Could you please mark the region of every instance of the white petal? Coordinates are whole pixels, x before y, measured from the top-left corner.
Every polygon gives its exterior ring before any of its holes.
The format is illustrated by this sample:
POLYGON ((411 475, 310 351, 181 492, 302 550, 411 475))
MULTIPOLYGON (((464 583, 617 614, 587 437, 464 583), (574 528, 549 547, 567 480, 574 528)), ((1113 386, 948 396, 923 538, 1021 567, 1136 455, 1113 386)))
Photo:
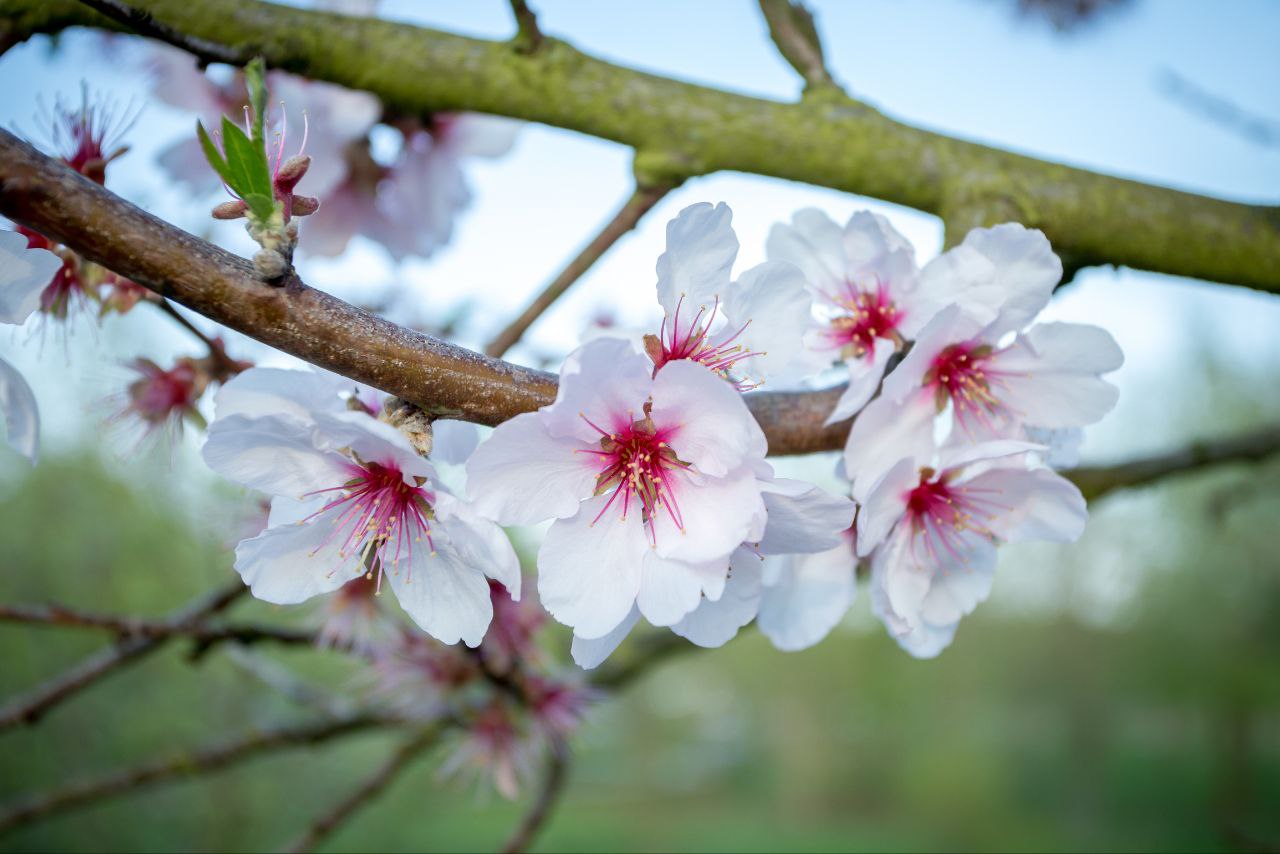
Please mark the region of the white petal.
POLYGON ((835 408, 824 423, 828 425, 842 421, 855 415, 862 410, 878 389, 888 362, 896 350, 894 343, 888 340, 876 338, 870 358, 863 357, 848 359, 846 363, 849 375, 848 385, 838 401, 835 408))
POLYGON ((923 305, 926 298, 932 299, 936 311, 951 303, 957 304, 962 311, 985 325, 994 323, 993 337, 1027 326, 1047 303, 1062 275, 1062 265, 1042 232, 1010 222, 990 228, 973 229, 961 244, 930 262, 922 272, 919 294, 923 305))
POLYGON ((319 495, 300 500, 281 495, 271 497, 266 527, 271 528, 302 522, 321 512, 331 498, 325 495, 319 495))
POLYGON ((375 463, 400 470, 407 484, 414 485, 414 476, 434 480, 438 477, 433 466, 413 449, 407 437, 395 427, 379 421, 362 411, 345 410, 333 413, 314 412, 316 442, 320 447, 354 453, 361 461, 375 463))
POLYGON ((922 604, 920 618, 926 625, 941 626, 953 624, 972 612, 978 604, 986 600, 992 588, 996 563, 996 552, 994 548, 982 548, 974 551, 966 563, 934 574, 929 591, 922 604))
POLYGON ((943 626, 935 626, 928 624, 922 624, 904 634, 894 637, 899 646, 914 657, 920 659, 928 659, 936 657, 952 643, 959 622, 943 626))
POLYGON ((852 526, 855 510, 855 504, 848 498, 832 495, 808 483, 780 479, 760 485, 768 517, 764 535, 757 547, 762 554, 791 554, 820 552, 834 547, 843 541, 842 534, 852 526))
POLYGON ((879 214, 863 210, 852 214, 842 233, 842 244, 851 269, 855 270, 873 265, 890 254, 905 253, 914 263, 914 247, 892 224, 887 218, 879 214))
POLYGON ((301 498, 309 493, 339 486, 351 479, 354 465, 337 452, 318 449, 313 441, 312 428, 290 419, 277 417, 249 418, 242 416, 216 420, 210 427, 202 453, 209 467, 225 478, 269 494, 301 498))
POLYGON ((679 621, 697 607, 702 598, 702 580, 696 568, 680 561, 665 559, 651 549, 645 556, 640 587, 637 598, 637 605, 645 619, 655 626, 669 626, 679 621))
POLYGON ((258 536, 242 541, 236 548, 235 568, 257 599, 277 604, 295 604, 320 594, 332 592, 364 572, 360 559, 355 554, 344 557, 339 553, 345 539, 335 533, 344 508, 336 507, 306 522, 286 524, 270 528, 258 536))
POLYGON ((755 617, 761 598, 761 560, 753 554, 740 549, 733 557, 733 568, 722 595, 716 600, 705 599, 683 619, 671 627, 673 632, 702 647, 711 648, 722 646, 735 636, 740 628, 746 625, 755 617))
POLYGON ((40 297, 62 265, 62 260, 54 253, 45 249, 29 249, 24 235, 14 231, 0 230, 0 323, 22 324, 39 305, 40 297))
POLYGON ((574 634, 571 646, 571 654, 575 664, 584 669, 594 669, 611 655, 627 636, 640 618, 639 608, 633 607, 627 617, 608 633, 596 639, 586 639, 574 634))
POLYGON ((578 512, 580 501, 593 493, 599 469, 592 455, 584 452, 591 449, 572 439, 554 439, 548 435, 539 412, 522 414, 498 426, 485 442, 476 449, 467 462, 467 491, 477 513, 505 525, 530 524, 550 518, 566 518, 578 512))
POLYGON ((911 459, 916 461, 917 466, 926 464, 932 459, 934 447, 933 428, 937 413, 935 401, 929 393, 922 391, 898 404, 882 396, 866 406, 855 420, 846 444, 843 460, 846 474, 853 482, 852 494, 856 501, 864 502, 874 484, 900 460, 911 459))
POLYGON ((473 157, 494 158, 507 154, 513 146, 517 135, 525 123, 504 117, 474 113, 451 114, 446 125, 445 135, 447 144, 455 148, 462 154, 473 157))
POLYGON ((937 314, 924 328, 910 351, 899 365, 884 378, 882 396, 895 400, 900 400, 918 391, 922 386, 936 356, 949 346, 972 341, 983 331, 983 325, 960 311, 959 307, 953 305, 937 314))
POLYGON ((690 309, 695 313, 704 304, 709 311, 716 297, 724 298, 730 282, 731 269, 740 246, 731 225, 732 213, 727 205, 720 203, 713 207, 707 203, 699 203, 683 209, 679 215, 668 223, 666 249, 657 262, 657 298, 668 315, 672 317, 683 296, 682 313, 690 309))
POLYGON ((1059 470, 1075 467, 1079 463, 1081 446, 1084 440, 1084 428, 1069 428, 1051 429, 1039 427, 1024 426, 1024 431, 1028 441, 1045 446, 1047 450, 1042 453, 1044 464, 1052 468, 1059 470))
POLYGON ((844 285, 848 274, 842 232, 839 226, 825 213, 816 209, 804 209, 794 214, 790 224, 779 223, 772 226, 766 244, 768 260, 788 262, 800 268, 809 284, 815 291, 831 293, 844 285))
POLYGON ((449 494, 438 491, 434 506, 436 521, 463 563, 474 568, 503 585, 513 600, 520 600, 522 578, 519 560, 505 531, 495 523, 479 516, 468 504, 449 494))
POLYGON ((820 553, 768 559, 781 561, 782 567, 776 584, 764 588, 757 623, 763 633, 781 650, 792 651, 803 649, 818 643, 838 624, 853 603, 856 593, 856 560, 850 542, 846 540, 835 547, 820 553))
POLYGON ((6 439, 13 448, 29 459, 33 466, 37 461, 39 438, 39 417, 37 403, 32 390, 20 373, 4 360, 0 358, 0 412, 3 416, 6 429, 6 439))
POLYGON ((981 495, 1011 509, 996 518, 990 525, 995 534, 1007 541, 1041 540, 1066 543, 1074 542, 1082 533, 1088 518, 1085 500, 1075 485, 1053 471, 1046 469, 995 468, 964 482, 962 487, 990 491, 981 495))
POLYGON ((907 495, 919 482, 919 466, 912 457, 901 460, 882 476, 868 492, 857 519, 857 554, 864 557, 882 543, 905 513, 907 506, 907 495))
POLYGON ((1010 408, 1019 421, 1040 427, 1053 428, 1079 427, 1096 422, 1114 407, 1119 391, 1097 375, 1119 368, 1124 357, 1109 333, 1095 326, 1061 323, 1036 324, 991 361, 988 370, 999 379, 998 395, 1002 404, 1010 408))
POLYGON ((387 571, 385 577, 390 583, 402 608, 422 629, 442 643, 453 644, 460 640, 470 647, 478 646, 486 632, 492 617, 492 606, 488 583, 483 573, 470 565, 449 546, 441 544, 433 556, 424 549, 415 549, 409 566, 387 571))
POLYGON ((653 404, 651 415, 658 429, 666 433, 666 441, 682 460, 695 466, 698 471, 718 478, 740 467, 749 459, 764 457, 767 445, 764 435, 739 393, 731 386, 702 365, 686 360, 668 362, 659 371, 653 383, 653 404))
POLYGON ((629 514, 624 521, 614 507, 593 524, 609 497, 600 496, 583 503, 577 516, 555 521, 548 531, 538 555, 538 592, 542 606, 559 621, 573 628, 576 635, 590 639, 602 636, 616 627, 625 617, 635 602, 641 583, 643 559, 650 549, 638 512, 629 514))
POLYGON ((602 436, 588 421, 610 434, 624 429, 633 421, 643 417, 642 408, 652 390, 652 363, 629 340, 620 338, 597 338, 586 343, 567 356, 561 370, 556 402, 540 411, 547 430, 552 437, 573 437, 596 446, 602 436))
POLYGON ((749 469, 743 469, 723 478, 710 478, 689 472, 677 473, 670 481, 674 494, 674 504, 683 523, 683 529, 677 526, 665 508, 659 508, 655 514, 654 534, 658 555, 694 564, 708 564, 724 559, 762 527, 767 515, 758 480, 749 469))
POLYGON ((215 418, 221 419, 236 415, 250 417, 273 416, 288 416, 310 422, 314 411, 337 412, 347 408, 340 397, 341 392, 354 390, 356 384, 329 372, 255 367, 239 374, 220 387, 215 396, 215 418))
POLYGON ((479 433, 476 425, 449 419, 441 419, 432 422, 432 432, 433 436, 431 458, 439 462, 454 464, 463 464, 479 444, 479 433))
POLYGON ((766 262, 744 272, 723 298, 723 310, 728 322, 724 334, 733 335, 742 330, 733 343, 759 354, 743 362, 743 374, 758 380, 784 380, 798 378, 808 372, 805 358, 805 333, 812 325, 812 301, 799 268, 783 262, 766 262))

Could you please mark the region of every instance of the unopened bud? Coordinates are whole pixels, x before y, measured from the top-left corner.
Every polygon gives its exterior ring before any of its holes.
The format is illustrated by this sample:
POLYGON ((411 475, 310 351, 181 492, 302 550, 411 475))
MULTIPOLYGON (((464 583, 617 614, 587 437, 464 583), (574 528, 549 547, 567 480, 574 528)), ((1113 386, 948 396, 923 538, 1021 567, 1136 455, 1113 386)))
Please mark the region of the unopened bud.
POLYGON ((212 217, 221 220, 231 220, 244 217, 248 208, 247 204, 243 201, 238 199, 224 202, 214 207, 212 211, 212 217))
POLYGON ((285 161, 277 170, 274 180, 275 187, 278 192, 290 192, 307 172, 311 162, 310 155, 297 155, 285 161))
POLYGON ((320 208, 320 201, 314 197, 302 196, 294 196, 292 199, 291 212, 293 216, 306 216, 314 213, 320 208))

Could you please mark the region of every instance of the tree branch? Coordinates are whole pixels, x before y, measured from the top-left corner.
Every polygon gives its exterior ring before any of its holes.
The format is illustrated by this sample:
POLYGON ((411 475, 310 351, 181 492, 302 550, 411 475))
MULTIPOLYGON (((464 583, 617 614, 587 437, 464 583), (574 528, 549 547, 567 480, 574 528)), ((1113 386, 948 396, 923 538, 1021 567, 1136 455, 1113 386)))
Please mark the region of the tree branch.
POLYGON ((243 65, 250 61, 254 54, 241 48, 226 46, 195 37, 188 36, 156 20, 153 15, 136 5, 115 0, 78 0, 84 5, 122 26, 129 31, 165 42, 192 54, 204 65, 214 62, 237 65, 243 65))
POLYGON ((1280 424, 1235 437, 1197 442, 1176 451, 1150 456, 1111 466, 1077 468, 1063 473, 1077 485, 1088 501, 1096 500, 1116 490, 1144 486, 1161 479, 1224 463, 1258 461, 1280 452, 1280 424))
POLYGON ((267 641, 290 645, 315 645, 317 632, 269 625, 241 624, 221 624, 205 622, 175 622, 171 620, 152 620, 88 613, 56 605, 0 605, 0 621, 41 625, 98 629, 110 631, 124 640, 165 640, 173 638, 189 638, 202 650, 217 643, 230 642, 246 645, 267 641))
MULTIPOLYGON (((248 262, 157 219, 0 129, 0 213, 39 231, 93 261, 207 317, 283 351, 406 400, 431 414, 491 425, 555 401, 556 376, 489 358, 433 337, 397 326, 305 285, 293 272, 280 285, 264 285, 248 262)), ((805 453, 842 447, 849 424, 822 425, 842 391, 837 388, 818 392, 758 392, 747 395, 747 403, 764 430, 773 454, 805 453)))
POLYGON ((238 739, 180 754, 167 759, 79 781, 57 790, 36 796, 0 811, 0 834, 48 816, 88 804, 122 795, 156 783, 213 772, 260 754, 290 747, 312 745, 377 727, 399 725, 398 720, 369 712, 336 719, 328 719, 253 732, 238 739))
POLYGON ((312 823, 304 833, 284 850, 292 852, 308 852, 313 850, 345 822, 384 791, 417 757, 437 743, 445 725, 440 723, 423 729, 402 744, 391 757, 358 787, 312 823))
MULTIPOLYGON (((0 709, 0 731, 22 724, 33 724, 59 703, 129 663, 157 650, 170 636, 128 636, 116 644, 95 654, 0 709)), ((176 612, 167 622, 175 627, 190 625, 223 610, 248 590, 238 579, 234 583, 204 596, 176 612)))
POLYGON ((493 339, 485 348, 486 355, 500 357, 517 342, 534 322, 583 275, 587 272, 604 253, 623 236, 635 228, 641 218, 672 189, 671 185, 638 187, 606 226, 535 298, 525 310, 493 339))
POLYGON ((546 771, 536 796, 529 809, 500 850, 506 854, 516 854, 527 850, 550 815, 567 781, 570 756, 567 745, 557 739, 550 744, 546 771))
POLYGON ((821 42, 812 12, 797 0, 759 0, 759 5, 767 24, 770 36, 782 56, 806 81, 806 94, 823 89, 839 89, 826 67, 821 42))
MULTIPOLYGON (((664 156, 673 180, 723 170, 769 175, 869 196, 951 218, 977 208, 979 225, 1010 218, 1042 230, 1075 267, 1106 263, 1280 292, 1280 208, 1228 202, 1055 164, 910 127, 856 100, 780 103, 689 84, 609 64, 550 37, 534 55, 517 55, 507 43, 478 40, 390 21, 359 19, 250 0, 148 0, 132 3, 175 32, 225 46, 252 46, 271 66, 378 95, 390 110, 414 116, 445 110, 469 110, 509 116, 582 132, 664 156)), ((0 0, 9 39, 81 25, 113 24, 73 0, 0 0)))
POLYGON ((517 25, 517 34, 513 40, 519 53, 530 54, 538 50, 544 41, 544 37, 539 28, 536 15, 525 0, 509 0, 513 15, 517 25))

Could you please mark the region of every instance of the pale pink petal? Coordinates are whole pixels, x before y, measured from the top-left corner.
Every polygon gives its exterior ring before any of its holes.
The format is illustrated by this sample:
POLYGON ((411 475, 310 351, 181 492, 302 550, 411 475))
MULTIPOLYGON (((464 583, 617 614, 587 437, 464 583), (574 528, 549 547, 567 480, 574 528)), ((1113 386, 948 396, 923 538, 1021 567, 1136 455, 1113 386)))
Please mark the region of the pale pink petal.
POLYGON ((522 578, 519 560, 505 531, 497 524, 481 517, 465 502, 447 493, 438 491, 434 505, 437 526, 443 531, 462 563, 474 568, 503 585, 512 599, 518 601, 521 595, 522 578))
POLYGON ((904 252, 914 268, 914 246, 882 215, 864 210, 854 212, 843 230, 841 237, 845 255, 851 270, 855 271, 873 266, 889 256, 904 252))
POLYGON ((766 244, 768 260, 788 262, 800 268, 810 286, 819 294, 834 294, 847 283, 848 272, 841 228, 825 213, 816 209, 805 209, 795 213, 790 224, 777 223, 771 229, 766 244))
POLYGON ((713 206, 707 203, 699 203, 683 209, 679 215, 668 223, 666 250, 657 261, 657 291, 659 301, 669 317, 673 317, 679 303, 682 316, 693 317, 703 306, 709 313, 717 297, 723 300, 727 294, 732 266, 740 246, 731 225, 732 213, 724 202, 713 206))
POLYGON ((653 388, 652 365, 648 358, 636 350, 629 340, 617 338, 597 338, 582 345, 567 356, 562 367, 556 401, 541 412, 547 430, 552 437, 572 437, 596 446, 603 437, 599 430, 609 433, 621 432, 633 422, 643 418, 643 407, 653 388))
POLYGON ((856 562, 851 543, 847 540, 832 548, 815 554, 795 555, 768 559, 782 563, 777 582, 764 588, 757 618, 758 626, 777 648, 786 651, 800 650, 818 643, 839 623, 853 603, 856 594, 855 577, 856 562))
POLYGON ((700 575, 696 568, 680 561, 663 558, 651 548, 645 556, 640 587, 637 598, 637 605, 647 621, 656 626, 669 626, 679 621, 697 606, 702 599, 702 584, 700 575))
POLYGON ((866 556, 886 539, 894 527, 903 517, 907 508, 907 496, 920 482, 919 466, 914 458, 906 458, 901 460, 890 469, 870 488, 858 515, 857 526, 857 552, 859 556, 866 556))
POLYGON ((933 430, 937 412, 935 401, 928 392, 920 391, 898 404, 882 396, 866 406, 855 420, 846 444, 843 460, 846 474, 853 482, 852 496, 862 502, 882 475, 903 459, 915 459, 918 465, 926 464, 932 459, 934 448, 933 430))
POLYGON ((723 297, 722 306, 727 323, 718 336, 719 341, 734 335, 733 343, 756 355, 740 363, 743 374, 760 381, 798 379, 813 371, 810 361, 805 358, 805 333, 812 325, 812 301, 799 268, 782 262, 766 262, 744 272, 723 297))
POLYGON ((39 307, 41 295, 63 264, 62 259, 51 251, 44 249, 29 249, 26 236, 14 231, 0 230, 0 323, 20 325, 39 307))
POLYGON ((594 669, 611 655, 628 635, 640 618, 640 610, 633 606, 630 612, 617 626, 599 638, 589 639, 574 635, 571 646, 571 654, 575 664, 584 669, 594 669))
POLYGON ((519 121, 499 116, 475 113, 449 114, 443 122, 445 143, 462 155, 483 158, 497 158, 509 153, 519 132, 524 125, 519 121))
POLYGON ((543 607, 560 622, 573 628, 576 635, 589 639, 601 637, 615 628, 626 616, 635 602, 641 585, 643 560, 650 550, 639 512, 628 514, 625 518, 611 512, 601 515, 609 496, 599 496, 584 503, 576 516, 555 521, 548 531, 538 555, 538 594, 543 607))
POLYGON ((688 360, 678 360, 665 364, 654 377, 652 419, 660 430, 669 431, 668 442, 680 459, 695 466, 698 471, 716 477, 725 475, 743 465, 748 459, 764 456, 767 445, 762 431, 736 390, 704 366, 688 360))
POLYGON ((835 408, 825 421, 827 426, 857 415, 879 389, 888 362, 896 351, 894 342, 877 337, 870 358, 862 357, 849 359, 845 362, 849 373, 848 385, 838 401, 835 408))
POLYGON ((235 567, 256 598, 276 604, 296 604, 317 595, 334 591, 366 571, 357 555, 342 555, 340 551, 345 539, 335 533, 344 509, 336 507, 305 521, 272 527, 256 537, 242 541, 236 548, 235 567))
POLYGON ((352 464, 338 452, 318 448, 313 440, 313 428, 292 419, 277 417, 248 418, 239 415, 214 420, 201 453, 209 467, 225 478, 272 495, 282 495, 298 499, 316 491, 340 486, 350 479, 352 464))
POLYGON ((34 465, 37 461, 39 438, 39 417, 37 403, 33 392, 20 373, 5 360, 0 359, 0 413, 3 417, 6 430, 5 437, 8 443, 34 465))
POLYGON ((732 569, 722 595, 716 600, 705 599, 690 613, 671 627, 673 632, 701 647, 712 648, 722 646, 735 636, 740 628, 746 625, 755 617, 761 598, 761 561, 759 557, 741 548, 732 555, 732 569))
POLYGON ((990 524, 992 531, 1006 541, 1041 540, 1066 543, 1074 542, 1082 533, 1088 518, 1085 500, 1076 485, 1049 469, 994 468, 963 482, 965 488, 984 491, 983 496, 1009 509, 996 517, 990 524))
POLYGON ((999 378, 998 396, 1001 401, 1021 423, 1053 429, 1085 426, 1099 420, 1113 408, 1118 398, 1118 389, 1097 375, 1117 369, 1123 363, 1123 355, 1108 332, 1095 326, 1061 323, 1034 325, 1008 348, 996 354, 987 370, 999 378))
POLYGON ((451 464, 463 464, 479 445, 479 431, 475 424, 448 419, 439 419, 432 422, 432 448, 430 456, 435 461, 451 464))
POLYGON ((834 547, 843 541, 843 533, 851 527, 855 511, 855 504, 848 498, 832 495, 808 483, 784 479, 760 483, 768 518, 764 534, 757 547, 762 554, 791 554, 820 552, 834 547))
POLYGON ((312 413, 318 411, 342 412, 347 406, 340 395, 345 391, 353 391, 356 383, 329 372, 255 367, 239 374, 220 387, 214 398, 216 419, 223 419, 237 415, 246 417, 287 416, 306 422, 312 421, 312 413))
POLYGON ((755 531, 760 529, 767 516, 758 481, 749 469, 744 469, 722 478, 713 478, 688 472, 674 476, 670 480, 674 503, 684 527, 678 527, 664 507, 660 509, 654 515, 654 535, 658 555, 693 564, 708 564, 727 557, 755 531))
POLYGON ((414 549, 407 568, 403 566, 386 572, 385 577, 390 583, 402 608, 418 626, 442 643, 453 644, 460 640, 470 647, 478 646, 486 632, 492 617, 492 607, 488 583, 483 573, 470 564, 448 544, 441 543, 434 554, 425 549, 414 549))

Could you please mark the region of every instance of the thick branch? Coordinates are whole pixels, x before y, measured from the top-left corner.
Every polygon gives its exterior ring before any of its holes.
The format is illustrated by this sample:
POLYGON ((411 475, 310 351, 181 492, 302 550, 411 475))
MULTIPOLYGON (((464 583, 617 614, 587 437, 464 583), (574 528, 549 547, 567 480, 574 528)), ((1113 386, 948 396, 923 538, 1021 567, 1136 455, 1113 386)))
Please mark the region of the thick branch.
POLYGON ((1235 437, 1197 442, 1177 451, 1147 457, 1111 466, 1078 468, 1064 473, 1076 484, 1087 499, 1095 500, 1115 490, 1143 486, 1161 479, 1224 463, 1259 461, 1280 452, 1280 424, 1235 437))
POLYGON ((47 816, 91 803, 125 794, 156 783, 213 772, 260 754, 290 747, 312 745, 376 727, 396 725, 399 721, 371 714, 362 714, 336 719, 325 719, 310 723, 257 731, 236 740, 180 754, 171 758, 81 781, 14 805, 0 812, 0 834, 47 816))
MULTIPOLYGON (((943 216, 981 223, 1012 218, 1042 230, 1073 265, 1114 264, 1280 292, 1280 208, 1229 202, 1071 168, 917 129, 893 120, 867 105, 850 99, 807 99, 801 103, 780 103, 689 84, 608 64, 550 38, 531 56, 512 51, 507 43, 478 40, 388 21, 358 19, 250 0, 148 0, 134 3, 174 32, 263 54, 269 65, 379 95, 390 110, 407 114, 468 110, 504 115, 569 129, 632 146, 640 152, 666 152, 673 178, 729 170, 774 176, 874 197, 943 216)), ((112 24, 73 0, 0 0, 8 39, 75 26, 112 24)))
POLYGON ((590 268, 616 242, 635 227, 641 218, 670 191, 670 185, 638 188, 604 228, 555 278, 530 304, 527 308, 486 346, 485 351, 489 356, 500 357, 518 341, 532 324, 590 268))
MULTIPOLYGON (((248 262, 155 218, 0 129, 0 213, 55 239, 88 258, 207 317, 297 357, 395 395, 431 413, 492 425, 554 401, 556 390, 555 375, 502 362, 391 323, 309 287, 291 273, 280 287, 262 283, 248 262)), ((747 399, 775 454, 805 453, 841 447, 849 425, 822 426, 841 389, 811 393, 752 393, 747 399)))
MULTIPOLYGON (((93 684, 98 680, 162 646, 169 636, 136 636, 124 638, 116 644, 93 655, 0 709, 0 731, 21 724, 33 724, 59 703, 93 684)), ((166 622, 175 627, 192 625, 211 615, 223 610, 248 590, 239 580, 200 598, 172 615, 166 622)))
POLYGON ((361 809, 369 804, 391 784, 420 755, 437 742, 443 728, 442 724, 425 728, 404 742, 389 759, 358 787, 312 823, 302 835, 284 850, 292 852, 308 852, 313 850, 324 840, 361 809))

